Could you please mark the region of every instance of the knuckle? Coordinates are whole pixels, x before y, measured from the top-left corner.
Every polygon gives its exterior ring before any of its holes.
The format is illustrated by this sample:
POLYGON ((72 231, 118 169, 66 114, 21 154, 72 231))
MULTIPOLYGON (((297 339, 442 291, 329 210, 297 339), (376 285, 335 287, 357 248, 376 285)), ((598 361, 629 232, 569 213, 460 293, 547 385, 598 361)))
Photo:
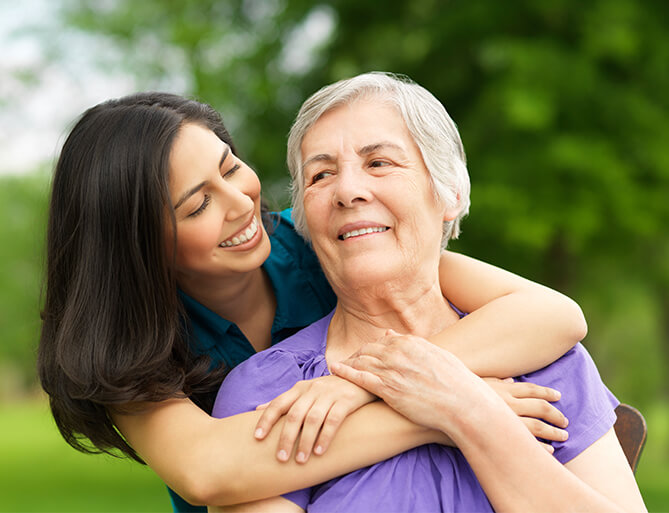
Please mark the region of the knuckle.
POLYGON ((557 412, 557 410, 547 402, 545 400, 541 400, 540 405, 541 415, 542 413, 543 418, 552 418, 556 416, 557 412))
POLYGON ((345 416, 340 413, 341 412, 331 412, 330 413, 325 420, 324 424, 328 426, 336 426, 340 424, 343 420, 345 416))
POLYGON ((263 415, 270 417, 276 417, 280 416, 285 409, 285 407, 284 406, 274 402, 273 402, 264 410, 263 415))
POLYGON ((300 380, 293 386, 291 390, 300 391, 301 391, 306 388, 309 388, 309 381, 305 380, 300 380))
POLYGON ((296 411, 291 409, 291 410, 286 413, 285 418, 286 416, 286 421, 292 423, 298 422, 302 420, 303 416, 296 411))
POLYGON ((312 410, 307 415, 304 420, 304 424, 307 425, 311 426, 322 423, 322 420, 323 416, 321 412, 312 410))
POLYGON ((548 426, 544 423, 540 421, 535 419, 533 426, 534 426, 533 431, 534 432, 536 436, 538 436, 542 438, 546 438, 548 435, 550 430, 548 426))
POLYGON ((528 383, 524 382, 516 382, 511 385, 511 390, 514 397, 526 397, 530 396, 531 388, 528 383))
POLYGON ((264 427, 275 423, 278 417, 278 416, 272 414, 266 410, 260 418, 258 422, 258 425, 260 425, 264 427))
POLYGON ((546 387, 535 385, 534 392, 535 397, 545 400, 549 399, 551 396, 551 389, 550 389, 546 387))

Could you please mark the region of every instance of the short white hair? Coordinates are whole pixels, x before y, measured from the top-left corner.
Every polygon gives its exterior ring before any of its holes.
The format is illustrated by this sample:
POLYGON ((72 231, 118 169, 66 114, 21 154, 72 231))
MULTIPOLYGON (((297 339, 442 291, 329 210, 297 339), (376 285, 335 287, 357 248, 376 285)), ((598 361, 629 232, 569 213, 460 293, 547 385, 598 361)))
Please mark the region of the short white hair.
POLYGON ((302 141, 309 129, 328 111, 363 98, 375 98, 387 102, 398 110, 421 153, 431 179, 436 197, 449 208, 460 208, 457 218, 444 222, 442 234, 442 247, 446 247, 449 240, 459 237, 461 219, 468 214, 470 203, 470 184, 465 153, 457 127, 443 106, 430 92, 407 77, 384 72, 370 72, 323 87, 304 102, 290 130, 287 146, 287 163, 292 179, 291 189, 293 208, 293 218, 296 229, 306 240, 310 240, 305 216, 303 199, 305 186, 301 150, 302 141))

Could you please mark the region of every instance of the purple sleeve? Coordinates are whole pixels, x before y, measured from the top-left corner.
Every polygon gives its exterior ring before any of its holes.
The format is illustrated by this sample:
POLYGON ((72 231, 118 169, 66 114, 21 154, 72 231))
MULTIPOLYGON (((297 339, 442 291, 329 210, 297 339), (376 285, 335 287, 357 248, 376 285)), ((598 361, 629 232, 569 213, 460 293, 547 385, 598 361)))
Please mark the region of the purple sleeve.
POLYGON ((579 343, 556 362, 538 371, 516 378, 517 381, 527 381, 559 390, 562 398, 554 404, 569 420, 568 430, 569 436, 566 442, 552 442, 555 457, 563 464, 577 456, 610 430, 616 421, 615 407, 620 403, 603 383, 592 359, 584 347, 579 343))
MULTIPOLYGON (((271 400, 291 388, 294 384, 303 379, 302 371, 292 354, 271 348, 256 354, 236 367, 227 375, 218 392, 212 412, 212 417, 221 418, 254 410, 257 406, 271 400)), ((285 498, 293 502, 305 510, 310 500, 311 489, 307 488, 281 495, 285 498)))
POLYGON ((254 410, 257 406, 273 399, 290 388, 302 378, 302 373, 297 363, 291 354, 272 348, 256 354, 233 369, 226 377, 219 390, 213 407, 212 416, 219 418, 226 417, 254 410))

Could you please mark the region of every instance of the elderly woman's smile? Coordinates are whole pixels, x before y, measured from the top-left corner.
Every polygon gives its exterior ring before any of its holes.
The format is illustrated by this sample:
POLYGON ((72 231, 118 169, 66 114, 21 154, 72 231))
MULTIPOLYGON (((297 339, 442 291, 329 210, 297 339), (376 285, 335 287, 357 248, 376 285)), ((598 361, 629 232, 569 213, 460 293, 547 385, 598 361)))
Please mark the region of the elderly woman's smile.
POLYGON ((382 233, 390 229, 388 228, 390 227, 377 225, 372 223, 363 222, 351 223, 341 228, 338 236, 339 240, 344 241, 351 238, 355 238, 374 233, 382 233))

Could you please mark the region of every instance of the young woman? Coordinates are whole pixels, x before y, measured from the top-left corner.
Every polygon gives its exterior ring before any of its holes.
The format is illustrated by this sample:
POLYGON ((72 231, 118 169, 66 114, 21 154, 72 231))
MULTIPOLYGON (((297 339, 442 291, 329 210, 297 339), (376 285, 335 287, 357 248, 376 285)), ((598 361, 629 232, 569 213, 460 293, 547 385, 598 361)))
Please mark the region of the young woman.
MULTIPOLYGON (((433 440, 434 434, 407 421, 379 402, 362 406, 375 398, 342 379, 330 376, 299 384, 264 410, 214 420, 207 414, 224 373, 259 350, 264 349, 329 313, 336 301, 311 250, 294 231, 289 212, 270 216, 261 207, 259 178, 239 157, 219 115, 208 106, 170 94, 144 93, 106 102, 89 109, 73 128, 62 149, 53 180, 48 226, 46 294, 38 361, 39 375, 57 424, 66 441, 79 450, 93 452, 117 450, 138 461, 148 463, 168 485, 193 504, 230 504, 263 498, 312 485, 433 440), (317 457, 308 458, 315 444, 317 457)), ((585 322, 577 304, 560 294, 464 256, 444 252, 439 270, 443 293, 456 307, 473 313, 432 338, 458 356, 478 375, 502 378, 541 368, 564 353, 585 335, 585 322)), ((557 400, 555 390, 490 381, 537 437, 556 440, 564 437, 565 418, 545 402, 557 400)), ((174 506, 187 507, 176 496, 174 506)))

